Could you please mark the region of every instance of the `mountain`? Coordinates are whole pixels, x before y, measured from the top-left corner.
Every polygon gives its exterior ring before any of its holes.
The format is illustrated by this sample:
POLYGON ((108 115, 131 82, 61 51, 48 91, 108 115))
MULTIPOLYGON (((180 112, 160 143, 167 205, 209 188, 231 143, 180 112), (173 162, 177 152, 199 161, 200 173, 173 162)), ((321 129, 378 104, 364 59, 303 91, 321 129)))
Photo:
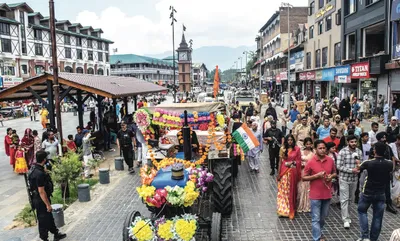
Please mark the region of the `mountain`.
MULTIPOLYGON (((238 61, 237 67, 240 68, 240 60, 238 60, 239 57, 243 57, 242 62, 242 67, 245 68, 245 54, 242 53, 245 51, 255 51, 257 46, 240 46, 235 48, 223 46, 205 46, 193 50, 192 58, 194 63, 200 62, 204 62, 209 71, 214 69, 217 64, 221 70, 226 70, 232 68, 233 65, 235 65, 234 61, 238 61)), ((168 51, 160 54, 150 55, 145 55, 152 57, 161 59, 172 55, 172 51, 168 51)), ((248 55, 248 62, 250 57, 248 55)))

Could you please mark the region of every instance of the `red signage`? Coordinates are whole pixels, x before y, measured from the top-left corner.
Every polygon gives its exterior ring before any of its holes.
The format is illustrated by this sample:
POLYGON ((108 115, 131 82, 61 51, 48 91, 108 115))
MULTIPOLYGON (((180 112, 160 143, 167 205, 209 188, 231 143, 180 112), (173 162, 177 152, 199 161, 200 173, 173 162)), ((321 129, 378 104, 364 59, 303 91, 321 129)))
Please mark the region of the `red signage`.
POLYGON ((299 73, 299 80, 302 80, 303 81, 307 79, 307 77, 306 72, 301 72, 303 73, 299 73))
POLYGON ((369 62, 363 62, 359 63, 353 64, 351 66, 351 77, 352 79, 356 79, 369 78, 370 77, 369 70, 369 62))
POLYGON ((279 85, 281 84, 281 79, 280 75, 277 75, 276 78, 276 84, 279 85))
POLYGON ((315 80, 315 71, 309 71, 305 72, 299 73, 299 79, 302 80, 315 80))
POLYGON ((281 72, 280 75, 280 79, 283 80, 287 80, 288 79, 287 76, 287 72, 281 72))

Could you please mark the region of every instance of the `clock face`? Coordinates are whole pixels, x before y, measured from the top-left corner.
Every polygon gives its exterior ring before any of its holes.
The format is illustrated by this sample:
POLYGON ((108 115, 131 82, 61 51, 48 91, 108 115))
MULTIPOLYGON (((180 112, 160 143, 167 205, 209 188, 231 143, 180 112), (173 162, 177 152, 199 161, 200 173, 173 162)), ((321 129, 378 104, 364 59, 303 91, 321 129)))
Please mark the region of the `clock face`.
POLYGON ((179 55, 179 60, 188 60, 187 52, 180 52, 179 55))

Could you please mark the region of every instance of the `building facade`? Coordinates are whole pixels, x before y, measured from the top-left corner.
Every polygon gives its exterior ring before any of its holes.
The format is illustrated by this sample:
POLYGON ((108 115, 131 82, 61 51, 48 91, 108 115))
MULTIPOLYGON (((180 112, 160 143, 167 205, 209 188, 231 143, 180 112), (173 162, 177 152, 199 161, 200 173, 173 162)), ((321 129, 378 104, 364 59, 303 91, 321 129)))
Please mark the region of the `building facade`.
MULTIPOLYGON (((4 84, 13 79, 21 82, 25 79, 42 73, 46 71, 52 72, 52 63, 50 29, 50 17, 44 17, 39 13, 34 11, 25 3, 19 3, 15 4, 0 4, 0 39, 1 43, 0 64, 1 74, 4 84)), ((103 32, 101 29, 94 29, 90 26, 84 27, 80 23, 71 24, 68 20, 56 21, 56 38, 59 67, 60 72, 73 72, 89 74, 110 75, 109 52, 109 45, 114 42, 100 37, 103 32)))
POLYGON ((178 54, 178 60, 179 82, 179 91, 182 92, 191 92, 192 88, 192 82, 191 78, 192 68, 192 51, 188 44, 187 44, 184 33, 183 32, 181 42, 177 50, 176 50, 178 54))
POLYGON ((254 70, 256 68, 260 70, 253 71, 254 79, 261 78, 262 86, 272 91, 276 90, 281 91, 286 91, 288 82, 287 74, 287 57, 284 53, 284 49, 288 50, 288 41, 291 37, 291 30, 297 29, 299 23, 305 23, 307 20, 307 7, 294 7, 289 9, 287 8, 280 8, 279 11, 275 12, 259 31, 259 35, 256 39, 257 45, 257 55, 259 59, 253 67, 254 70))
MULTIPOLYGON (((175 71, 176 81, 178 80, 178 72, 173 70, 173 61, 166 60, 143 56, 132 54, 123 54, 121 55, 111 55, 110 59, 111 67, 111 75, 122 76, 126 76, 133 77, 152 82, 164 85, 173 83, 174 73, 175 71)), ((177 64, 175 68, 177 70, 177 64)))
POLYGON ((192 80, 194 85, 197 86, 202 86, 205 84, 207 76, 207 68, 205 64, 203 63, 193 63, 192 66, 192 80))
POLYGON ((305 57, 305 70, 301 75, 301 80, 306 82, 306 86, 304 94, 308 96, 314 96, 318 98, 327 98, 331 95, 338 95, 339 89, 335 84, 334 69, 335 66, 341 65, 341 0, 308 0, 309 5, 307 23, 308 28, 307 33, 307 40, 304 47, 305 57))

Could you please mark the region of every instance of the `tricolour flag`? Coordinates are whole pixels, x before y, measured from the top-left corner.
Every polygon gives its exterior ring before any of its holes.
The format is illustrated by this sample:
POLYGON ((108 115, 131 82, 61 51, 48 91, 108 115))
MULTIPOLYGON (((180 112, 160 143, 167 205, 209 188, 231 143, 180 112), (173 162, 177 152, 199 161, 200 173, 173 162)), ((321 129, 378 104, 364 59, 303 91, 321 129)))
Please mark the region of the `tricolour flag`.
POLYGON ((246 124, 242 124, 241 127, 236 130, 232 135, 243 150, 245 152, 246 152, 260 145, 259 141, 257 139, 253 133, 247 126, 246 124))

